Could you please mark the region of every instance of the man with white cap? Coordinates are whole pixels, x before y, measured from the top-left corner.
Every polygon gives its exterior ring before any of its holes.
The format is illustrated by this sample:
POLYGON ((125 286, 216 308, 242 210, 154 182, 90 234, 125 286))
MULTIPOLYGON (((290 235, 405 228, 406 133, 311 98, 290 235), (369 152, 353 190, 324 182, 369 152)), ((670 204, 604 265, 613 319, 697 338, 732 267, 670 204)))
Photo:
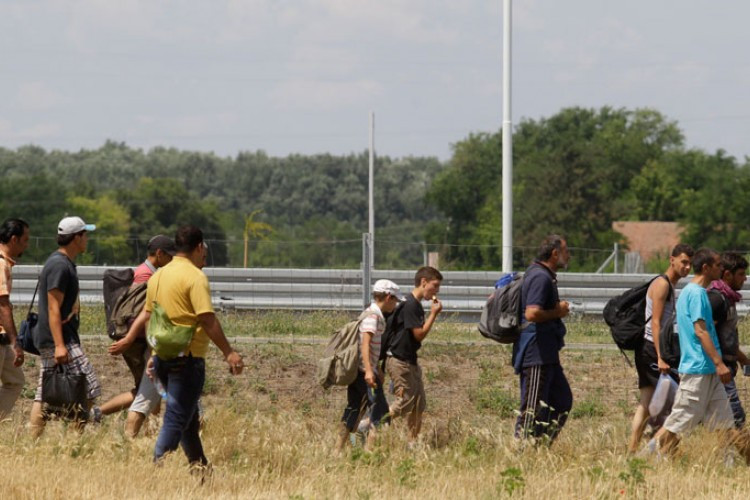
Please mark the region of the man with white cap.
MULTIPOLYGON (((46 261, 39 278, 39 315, 37 325, 33 332, 34 344, 40 352, 41 365, 38 385, 30 417, 32 433, 35 437, 39 436, 45 427, 46 414, 43 410, 42 379, 45 372, 54 370, 57 365, 65 364, 69 373, 78 374, 83 373, 86 377, 86 394, 90 406, 101 393, 101 389, 90 362, 82 350, 78 333, 79 321, 79 282, 74 262, 77 256, 86 250, 88 239, 88 232, 95 230, 95 226, 84 222, 80 217, 64 217, 58 225, 57 236, 58 248, 46 261)), ((80 429, 85 423, 87 413, 75 415, 80 429)))
MULTIPOLYGON (((382 392, 383 375, 377 368, 381 347, 381 339, 386 327, 385 316, 393 311, 401 299, 400 289, 394 282, 387 280, 377 280, 373 287, 373 302, 360 316, 361 321, 359 328, 360 362, 357 378, 347 387, 347 405, 342 416, 338 435, 337 450, 341 452, 348 441, 349 436, 357 427, 360 419, 368 407, 373 406, 373 410, 383 405, 384 396, 382 392), (380 390, 379 399, 375 391, 380 390)), ((374 410, 370 421, 376 426, 379 419, 374 410)), ((374 427, 368 433, 368 445, 374 438, 374 427)), ((385 414, 388 410, 386 405, 379 413, 385 414)))

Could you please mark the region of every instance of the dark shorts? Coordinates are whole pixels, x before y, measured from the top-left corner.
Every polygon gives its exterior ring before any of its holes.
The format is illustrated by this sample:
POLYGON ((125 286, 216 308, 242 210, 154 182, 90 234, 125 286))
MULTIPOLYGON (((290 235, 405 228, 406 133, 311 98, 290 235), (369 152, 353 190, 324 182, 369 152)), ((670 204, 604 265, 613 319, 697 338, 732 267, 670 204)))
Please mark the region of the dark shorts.
POLYGON ((134 383, 134 391, 137 391, 147 364, 148 358, 148 352, 149 347, 145 339, 138 338, 122 355, 133 377, 134 383))
MULTIPOLYGON (((658 361, 656 351, 653 342, 644 339, 640 347, 635 350, 635 363, 638 375, 638 385, 639 389, 646 387, 656 387, 660 374, 658 367, 658 361)), ((670 376, 679 383, 679 378, 674 372, 670 372, 670 376)))

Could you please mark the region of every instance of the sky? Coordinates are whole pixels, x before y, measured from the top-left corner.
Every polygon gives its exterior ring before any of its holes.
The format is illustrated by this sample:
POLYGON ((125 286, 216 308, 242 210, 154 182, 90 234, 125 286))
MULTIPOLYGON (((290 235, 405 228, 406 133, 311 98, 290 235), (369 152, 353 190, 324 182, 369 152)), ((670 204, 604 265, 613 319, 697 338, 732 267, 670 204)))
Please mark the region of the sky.
MULTIPOLYGON (((27 144, 72 151, 99 147, 108 139, 143 148, 167 146, 233 156, 239 152, 262 150, 272 155, 363 152, 368 148, 368 113, 375 112, 375 143, 377 155, 451 157, 452 145, 473 132, 498 132, 502 119, 502 0, 181 0, 0 0, 0 147, 13 148, 27 144)), ((513 1, 512 120, 548 118, 566 106, 653 107, 677 122, 685 134, 687 146, 714 152, 719 148, 742 161, 750 152, 750 57, 749 2, 734 0, 718 2, 695 1, 517 0, 513 1)))

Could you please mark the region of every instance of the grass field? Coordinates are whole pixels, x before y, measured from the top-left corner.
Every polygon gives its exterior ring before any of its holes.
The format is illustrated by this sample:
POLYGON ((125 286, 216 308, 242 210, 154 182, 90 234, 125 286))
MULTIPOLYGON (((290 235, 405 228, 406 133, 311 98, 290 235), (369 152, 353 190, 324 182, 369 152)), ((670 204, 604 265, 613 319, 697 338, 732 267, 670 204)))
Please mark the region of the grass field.
MULTIPOLYGON (((354 446, 343 458, 333 455, 334 426, 344 406, 345 389, 322 390, 313 382, 314 364, 324 345, 303 340, 309 338, 324 338, 350 316, 330 313, 279 313, 221 313, 228 335, 268 338, 271 342, 238 344, 246 359, 247 372, 233 379, 214 349, 209 357, 204 402, 207 414, 202 440, 215 471, 211 480, 202 486, 188 473, 182 451, 171 456, 163 468, 150 464, 158 421, 154 421, 145 434, 132 442, 123 437, 123 416, 112 416, 80 435, 60 422, 51 422, 39 442, 32 441, 25 426, 37 375, 36 359, 26 361, 27 387, 10 420, 0 423, 0 454, 4 473, 0 475, 2 498, 441 498, 721 498, 745 498, 750 490, 750 469, 741 463, 726 469, 711 434, 698 431, 683 442, 680 455, 669 461, 628 457, 625 452, 629 421, 637 397, 636 377, 617 351, 565 349, 562 360, 576 400, 568 424, 553 447, 519 449, 511 436, 518 396, 517 381, 509 364, 508 348, 482 340, 470 327, 442 322, 426 342, 421 353, 428 403, 421 443, 415 450, 408 449, 401 425, 382 431, 372 452, 354 446), (477 344, 449 344, 450 340, 475 340, 477 344), (304 341, 286 343, 292 335, 304 341)), ((105 340, 84 343, 102 382, 105 398, 127 389, 130 377, 123 361, 105 355, 105 340)), ((607 331, 595 321, 570 321, 570 342, 607 342, 607 331)), ((82 334, 95 334, 103 330, 101 315, 94 308, 83 311, 82 334)), ((747 401, 749 383, 739 378, 740 395, 747 401)))

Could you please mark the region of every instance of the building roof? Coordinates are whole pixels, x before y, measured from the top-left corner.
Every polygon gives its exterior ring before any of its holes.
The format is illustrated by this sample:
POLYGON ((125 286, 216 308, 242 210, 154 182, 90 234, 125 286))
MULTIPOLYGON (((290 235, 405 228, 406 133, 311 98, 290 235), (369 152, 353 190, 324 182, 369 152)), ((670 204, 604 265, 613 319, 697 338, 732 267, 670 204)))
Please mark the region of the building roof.
POLYGON ((657 256, 668 256, 674 246, 680 243, 680 236, 684 229, 678 222, 647 221, 616 221, 611 224, 613 230, 623 235, 628 249, 632 252, 638 252, 645 261, 657 256))

